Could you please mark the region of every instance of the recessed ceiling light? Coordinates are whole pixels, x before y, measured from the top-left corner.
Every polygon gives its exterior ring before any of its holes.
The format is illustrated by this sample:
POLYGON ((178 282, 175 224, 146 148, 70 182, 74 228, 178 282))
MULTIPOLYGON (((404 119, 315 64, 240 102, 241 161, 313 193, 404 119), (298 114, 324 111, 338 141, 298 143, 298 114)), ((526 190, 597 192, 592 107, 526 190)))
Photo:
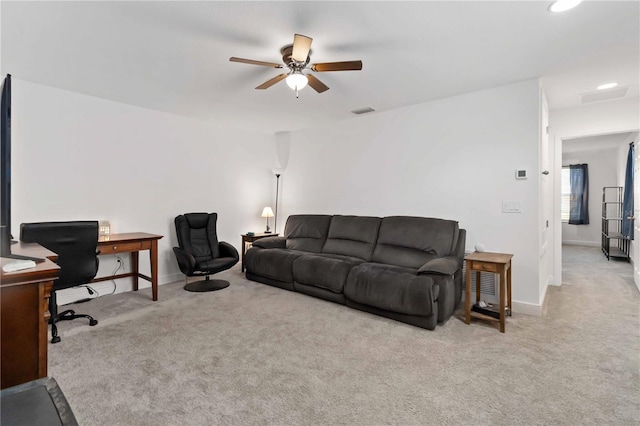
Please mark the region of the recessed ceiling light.
POLYGON ((597 90, 604 90, 613 88, 619 85, 618 84, 617 82, 611 82, 609 83, 602 84, 598 86, 597 85, 597 90))
POLYGON ((583 1, 581 0, 555 0, 548 8, 549 11, 555 13, 562 12, 571 9, 575 7, 583 1))

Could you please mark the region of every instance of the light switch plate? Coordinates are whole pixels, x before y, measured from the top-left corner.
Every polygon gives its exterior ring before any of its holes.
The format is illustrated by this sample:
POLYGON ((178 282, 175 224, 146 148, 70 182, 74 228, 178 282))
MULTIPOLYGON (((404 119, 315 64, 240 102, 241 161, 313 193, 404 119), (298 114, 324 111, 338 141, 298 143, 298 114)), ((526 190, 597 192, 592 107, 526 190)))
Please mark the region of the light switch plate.
POLYGON ((521 213, 522 211, 521 201, 503 201, 502 204, 502 212, 505 213, 521 213))

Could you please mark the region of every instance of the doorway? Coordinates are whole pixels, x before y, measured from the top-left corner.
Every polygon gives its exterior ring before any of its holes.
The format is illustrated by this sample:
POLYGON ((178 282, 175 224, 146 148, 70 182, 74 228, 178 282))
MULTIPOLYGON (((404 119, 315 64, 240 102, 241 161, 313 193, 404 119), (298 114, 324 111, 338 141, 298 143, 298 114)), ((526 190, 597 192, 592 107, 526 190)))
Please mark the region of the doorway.
MULTIPOLYGON (((589 208, 590 220, 588 225, 571 225, 561 219, 561 243, 564 251, 564 246, 602 247, 602 216, 603 212, 602 193, 604 187, 623 187, 625 183, 625 173, 629 144, 638 142, 638 131, 627 131, 562 139, 561 158, 563 167, 572 164, 589 164, 589 208)), ((636 266, 640 266, 640 250, 636 250, 636 242, 632 240, 629 254, 631 263, 629 267, 634 269, 634 280, 640 290, 640 272, 636 266)), ((639 195, 635 195, 636 201, 634 208, 634 217, 640 217, 639 205, 640 201, 639 195)), ((634 168, 637 174, 640 167, 638 150, 634 150, 636 158, 634 168)), ((640 194, 640 184, 639 179, 634 179, 634 194, 640 194)), ((639 236, 639 230, 640 223, 634 223, 635 235, 639 236)), ((557 192, 554 196, 556 200, 561 200, 561 195, 557 192)), ((562 185, 555 185, 561 190, 562 185)), ((559 214, 560 208, 555 211, 559 214)))

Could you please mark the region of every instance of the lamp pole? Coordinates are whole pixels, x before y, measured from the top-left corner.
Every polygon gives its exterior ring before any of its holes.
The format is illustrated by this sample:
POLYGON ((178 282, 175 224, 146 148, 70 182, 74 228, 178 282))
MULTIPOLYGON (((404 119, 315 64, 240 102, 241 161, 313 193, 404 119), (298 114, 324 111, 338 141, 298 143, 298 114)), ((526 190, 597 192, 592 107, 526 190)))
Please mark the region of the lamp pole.
POLYGON ((278 209, 278 205, 279 185, 279 181, 280 173, 276 173, 277 182, 276 189, 276 193, 275 212, 274 229, 274 233, 277 233, 277 225, 278 209))

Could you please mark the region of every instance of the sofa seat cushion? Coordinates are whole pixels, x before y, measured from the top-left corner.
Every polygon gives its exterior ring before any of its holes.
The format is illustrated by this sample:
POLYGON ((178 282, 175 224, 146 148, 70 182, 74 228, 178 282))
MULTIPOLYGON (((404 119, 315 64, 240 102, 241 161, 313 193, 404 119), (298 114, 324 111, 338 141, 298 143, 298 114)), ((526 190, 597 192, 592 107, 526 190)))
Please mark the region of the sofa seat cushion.
POLYGON ((322 288, 337 293, 342 293, 346 282, 347 277, 352 267, 363 262, 361 259, 346 256, 322 254, 308 254, 297 258, 293 264, 293 278, 295 282, 322 288))
POLYGON ((245 253, 245 266, 248 272, 257 276, 261 276, 280 281, 293 283, 293 264, 296 259, 306 254, 298 250, 280 249, 264 249, 253 247, 245 253))
POLYGON ((381 270, 392 271, 398 273, 405 273, 413 275, 418 275, 418 269, 407 267, 393 265, 381 263, 371 262, 367 262, 367 265, 369 265, 372 271, 381 270))
POLYGON ((345 296, 352 301, 388 311, 409 315, 427 316, 434 313, 434 306, 439 294, 439 287, 435 285, 431 277, 415 274, 414 270, 407 268, 389 267, 383 264, 363 263, 352 268, 347 280, 344 290, 345 296))

